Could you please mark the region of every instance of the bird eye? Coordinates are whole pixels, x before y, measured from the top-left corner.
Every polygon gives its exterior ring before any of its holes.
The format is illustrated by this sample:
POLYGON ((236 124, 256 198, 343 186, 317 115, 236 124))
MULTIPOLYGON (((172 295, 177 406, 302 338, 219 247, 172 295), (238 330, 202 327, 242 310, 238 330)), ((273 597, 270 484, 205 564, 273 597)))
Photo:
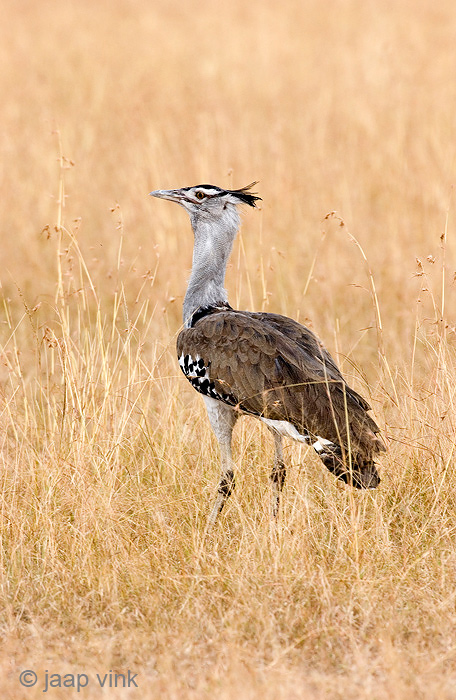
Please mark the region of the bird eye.
POLYGON ((198 190, 195 194, 196 198, 200 200, 201 200, 205 198, 205 194, 203 192, 199 191, 198 190))

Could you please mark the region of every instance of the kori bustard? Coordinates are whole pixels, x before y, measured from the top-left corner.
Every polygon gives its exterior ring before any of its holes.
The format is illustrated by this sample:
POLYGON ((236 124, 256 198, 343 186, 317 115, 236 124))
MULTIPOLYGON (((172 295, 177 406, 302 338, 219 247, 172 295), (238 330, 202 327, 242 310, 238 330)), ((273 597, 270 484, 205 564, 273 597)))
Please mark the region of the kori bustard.
POLYGON ((177 352, 181 369, 194 388, 203 395, 211 425, 219 443, 221 459, 221 476, 216 500, 208 521, 214 524, 233 488, 235 481, 231 442, 234 425, 242 413, 255 416, 266 424, 274 436, 275 453, 272 471, 272 514, 276 518, 287 471, 283 458, 283 435, 311 445, 327 468, 339 479, 357 488, 376 488, 380 481, 373 458, 386 449, 377 425, 368 414, 370 407, 366 400, 348 386, 333 359, 312 331, 289 318, 278 314, 235 310, 229 305, 224 283, 227 264, 240 223, 238 206, 244 204, 254 207, 260 198, 250 191, 253 184, 231 191, 207 184, 172 190, 156 190, 150 195, 180 204, 189 213, 194 235, 193 264, 183 307, 184 326, 177 339, 177 352))

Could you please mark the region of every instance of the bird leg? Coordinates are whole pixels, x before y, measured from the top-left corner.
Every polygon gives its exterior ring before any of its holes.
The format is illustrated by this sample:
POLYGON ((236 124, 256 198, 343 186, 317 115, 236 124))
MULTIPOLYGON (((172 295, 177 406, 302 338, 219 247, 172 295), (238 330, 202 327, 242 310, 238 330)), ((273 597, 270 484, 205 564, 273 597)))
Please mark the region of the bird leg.
POLYGON ((221 461, 222 472, 218 487, 218 491, 215 503, 209 517, 209 525, 214 525, 227 500, 231 494, 235 487, 235 478, 233 468, 231 449, 231 445, 220 443, 221 461))
POLYGON ((208 524, 210 526, 214 525, 227 500, 231 494, 235 486, 234 467, 231 444, 233 429, 239 415, 230 407, 217 400, 205 396, 204 399, 206 406, 210 423, 219 443, 221 462, 221 473, 216 500, 209 517, 208 524))
POLYGON ((286 468, 283 459, 283 440, 281 435, 275 431, 273 431, 275 449, 274 462, 270 477, 272 484, 272 496, 271 511, 273 519, 277 519, 279 510, 280 500, 280 496, 284 486, 286 475, 286 468))

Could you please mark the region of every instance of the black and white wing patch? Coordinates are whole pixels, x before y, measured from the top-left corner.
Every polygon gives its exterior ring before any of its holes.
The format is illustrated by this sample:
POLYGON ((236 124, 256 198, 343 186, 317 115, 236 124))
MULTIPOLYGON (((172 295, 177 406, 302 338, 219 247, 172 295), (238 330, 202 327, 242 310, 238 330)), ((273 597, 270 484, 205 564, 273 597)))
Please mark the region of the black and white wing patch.
POLYGON ((178 359, 180 368, 193 387, 200 393, 211 398, 222 401, 233 406, 237 404, 236 398, 230 393, 219 393, 215 387, 215 383, 211 381, 209 372, 211 363, 210 361, 207 362, 197 354, 194 359, 190 354, 186 354, 182 353, 178 359))

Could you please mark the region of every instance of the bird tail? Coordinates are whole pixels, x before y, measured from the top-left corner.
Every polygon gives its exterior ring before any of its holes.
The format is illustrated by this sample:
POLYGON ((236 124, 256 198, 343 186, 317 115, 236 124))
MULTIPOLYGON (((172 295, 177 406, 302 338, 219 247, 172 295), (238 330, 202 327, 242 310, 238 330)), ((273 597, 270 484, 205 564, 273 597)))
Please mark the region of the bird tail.
POLYGON ((342 453, 340 446, 333 443, 325 444, 323 451, 316 450, 324 465, 340 480, 356 488, 361 489, 376 488, 380 482, 380 478, 375 463, 372 458, 368 459, 364 459, 359 456, 352 455, 350 459, 342 453))

